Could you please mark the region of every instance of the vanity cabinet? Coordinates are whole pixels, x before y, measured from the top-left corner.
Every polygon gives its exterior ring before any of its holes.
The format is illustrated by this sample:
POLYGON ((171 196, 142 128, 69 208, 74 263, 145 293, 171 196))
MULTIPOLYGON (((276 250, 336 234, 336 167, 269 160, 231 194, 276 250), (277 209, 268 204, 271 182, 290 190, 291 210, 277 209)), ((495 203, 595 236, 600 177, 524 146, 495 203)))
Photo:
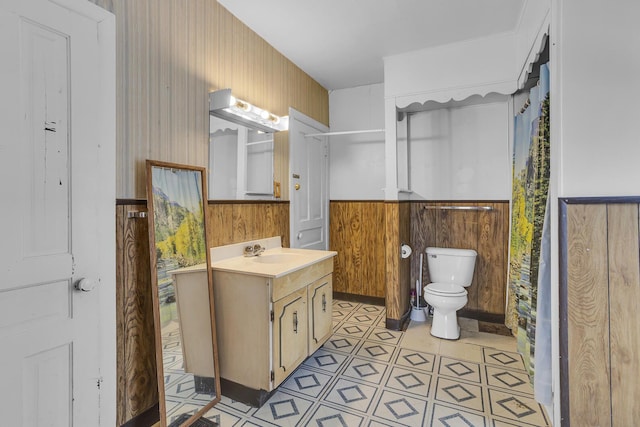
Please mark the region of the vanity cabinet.
POLYGON ((300 364, 308 357, 308 332, 309 328, 307 324, 307 288, 305 287, 275 302, 273 306, 274 319, 272 323, 274 364, 273 368, 274 376, 274 388, 278 385, 300 364))
POLYGON ((331 334, 333 252, 330 256, 281 275, 273 276, 237 271, 223 271, 213 268, 214 296, 216 303, 216 317, 222 394, 254 406, 261 406, 268 398, 271 392, 287 378, 303 361, 323 344, 331 334))
POLYGON ((330 274, 314 282, 307 288, 308 292, 308 319, 309 330, 308 337, 308 354, 311 355, 329 338, 332 332, 332 291, 333 293, 332 281, 333 275, 330 274))
POLYGON ((174 285, 178 327, 181 339, 181 347, 183 355, 183 367, 185 372, 193 374, 199 377, 214 378, 215 374, 214 357, 214 348, 212 340, 211 314, 206 263, 201 265, 193 266, 170 271, 174 285))

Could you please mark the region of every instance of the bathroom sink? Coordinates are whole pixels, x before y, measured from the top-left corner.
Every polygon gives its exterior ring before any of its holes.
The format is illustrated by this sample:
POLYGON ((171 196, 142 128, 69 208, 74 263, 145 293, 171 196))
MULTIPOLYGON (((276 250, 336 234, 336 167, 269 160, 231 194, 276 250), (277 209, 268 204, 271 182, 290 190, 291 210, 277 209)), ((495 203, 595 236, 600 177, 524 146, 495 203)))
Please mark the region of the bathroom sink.
POLYGON ((273 254, 264 254, 254 257, 253 259, 255 262, 271 264, 282 264, 292 262, 299 260, 300 255, 293 253, 275 253, 273 254))
MULTIPOLYGON (((274 283, 295 272, 299 275, 301 270, 329 260, 332 269, 333 262, 332 258, 336 255, 336 251, 329 251, 293 248, 281 248, 280 243, 280 236, 264 240, 243 242, 219 247, 211 248, 212 268, 216 271, 222 271, 235 274, 241 274, 249 276, 259 276, 277 279, 274 283), (258 255, 246 256, 247 249, 250 245, 253 250, 257 244, 265 250, 258 255)), ((280 291, 275 283, 274 288, 276 294, 280 291)), ((287 287, 288 292, 294 291, 287 287)))

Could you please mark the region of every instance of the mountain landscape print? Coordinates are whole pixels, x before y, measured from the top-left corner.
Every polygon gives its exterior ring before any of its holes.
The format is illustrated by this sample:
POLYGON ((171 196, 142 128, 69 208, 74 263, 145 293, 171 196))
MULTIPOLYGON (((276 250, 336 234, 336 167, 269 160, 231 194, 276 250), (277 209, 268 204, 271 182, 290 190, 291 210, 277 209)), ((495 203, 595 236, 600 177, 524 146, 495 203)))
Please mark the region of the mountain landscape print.
POLYGON ((164 168, 153 168, 152 176, 156 254, 159 260, 174 260, 178 267, 185 267, 202 263, 206 261, 204 227, 204 211, 200 172, 192 170, 164 168))

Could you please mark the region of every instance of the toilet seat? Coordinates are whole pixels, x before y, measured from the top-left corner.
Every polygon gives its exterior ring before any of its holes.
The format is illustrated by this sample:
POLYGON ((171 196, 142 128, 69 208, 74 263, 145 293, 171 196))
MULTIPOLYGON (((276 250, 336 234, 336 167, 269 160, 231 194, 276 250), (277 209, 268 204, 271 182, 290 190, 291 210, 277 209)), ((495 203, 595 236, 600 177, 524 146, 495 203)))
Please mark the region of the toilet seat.
POLYGON ((446 283, 430 283, 425 287, 425 291, 433 295, 442 296, 462 296, 467 295, 467 291, 463 287, 459 285, 446 283))

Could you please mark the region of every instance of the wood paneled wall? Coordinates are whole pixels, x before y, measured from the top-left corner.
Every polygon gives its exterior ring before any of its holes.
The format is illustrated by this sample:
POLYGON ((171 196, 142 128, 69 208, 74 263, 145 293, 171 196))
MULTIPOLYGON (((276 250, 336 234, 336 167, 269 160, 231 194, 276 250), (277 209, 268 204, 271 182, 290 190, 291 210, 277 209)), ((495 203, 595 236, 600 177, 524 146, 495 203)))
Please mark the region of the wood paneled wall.
MULTIPOLYGON (((410 290, 419 277, 419 255, 429 246, 451 247, 475 249, 478 253, 473 284, 468 288, 469 302, 466 308, 468 315, 481 314, 491 314, 487 319, 495 320, 504 314, 506 291, 507 253, 509 218, 509 201, 487 202, 434 202, 330 201, 330 248, 337 251, 339 255, 335 258, 334 291, 363 296, 385 298, 388 319, 399 321, 409 305, 410 290), (450 206, 490 206, 492 211, 425 210, 425 206, 435 207, 450 206), (413 249, 413 255, 408 259, 400 258, 400 248, 403 243, 409 243, 413 249)), ((430 282, 425 258, 423 265, 423 283, 430 282)))
POLYGON ((158 396, 156 369, 154 329, 150 269, 148 222, 147 218, 128 218, 128 212, 147 212, 146 204, 116 205, 116 241, 117 245, 116 280, 117 372, 117 425, 120 425, 157 404, 158 396))
POLYGON ((386 214, 384 202, 356 202, 330 201, 330 223, 330 249, 339 252, 334 259, 333 291, 358 295, 384 298, 386 293, 385 262, 385 242, 386 238, 385 225, 386 214))
POLYGON ((409 311, 411 282, 410 269, 410 259, 401 259, 401 244, 411 242, 411 206, 409 202, 385 202, 386 243, 385 252, 386 286, 385 304, 386 308, 386 326, 391 329, 400 329, 402 325, 402 318, 409 311))
POLYGON ((561 205, 561 300, 561 374, 562 417, 569 426, 619 426, 636 425, 640 416, 640 388, 637 383, 640 373, 640 316, 638 309, 640 305, 640 256, 639 209, 638 200, 627 203, 613 202, 561 205))
MULTIPOLYGON (((280 115, 287 115, 290 106, 328 126, 328 92, 214 0, 89 0, 116 14, 117 124, 117 198, 145 198, 145 158, 207 167, 209 132, 208 93, 213 90, 230 87, 236 96, 280 115)), ((276 159, 276 180, 282 181, 282 189, 288 188, 288 171, 277 165, 288 165, 287 139, 277 138, 275 152, 284 158, 276 159)))
POLYGON ((209 200, 207 207, 207 239, 208 247, 212 247, 269 237, 282 236, 282 247, 289 247, 289 202, 284 202, 218 203, 209 200))
MULTIPOLYGON (((507 277, 507 250, 509 227, 509 201, 474 202, 388 202, 332 201, 330 205, 330 249, 337 251, 334 274, 334 291, 357 295, 386 298, 387 318, 399 321, 409 305, 409 293, 419 277, 420 254, 429 246, 475 249, 478 253, 472 286, 467 288, 469 301, 465 309, 466 315, 498 322, 504 314, 507 277), (437 209, 444 206, 490 206, 491 211, 445 210, 437 209), (413 255, 408 259, 400 258, 400 248, 403 243, 409 243, 413 249, 413 255)), ((423 264, 423 283, 430 283, 426 260, 423 264)))
MULTIPOLYGON (((119 426, 158 404, 154 333, 149 252, 148 218, 128 218, 128 212, 147 212, 146 201, 122 201, 116 207, 117 275, 116 296, 117 318, 117 421, 119 426)), ((282 246, 289 247, 289 202, 219 202, 209 202, 206 207, 207 229, 207 247, 218 246, 250 240, 282 235, 282 246)))
MULTIPOLYGON (((506 292, 508 256, 509 201, 492 202, 476 201, 454 202, 444 201, 442 202, 412 202, 411 225, 411 245, 415 254, 411 258, 411 279, 414 284, 419 277, 419 254, 424 252, 427 247, 439 247, 473 249, 478 252, 472 285, 467 288, 468 302, 463 310, 478 313, 504 315, 506 292), (489 207, 493 210, 484 211, 464 210, 448 210, 446 206, 471 207, 489 207)), ((423 258, 423 285, 430 282, 426 257, 423 258)))

